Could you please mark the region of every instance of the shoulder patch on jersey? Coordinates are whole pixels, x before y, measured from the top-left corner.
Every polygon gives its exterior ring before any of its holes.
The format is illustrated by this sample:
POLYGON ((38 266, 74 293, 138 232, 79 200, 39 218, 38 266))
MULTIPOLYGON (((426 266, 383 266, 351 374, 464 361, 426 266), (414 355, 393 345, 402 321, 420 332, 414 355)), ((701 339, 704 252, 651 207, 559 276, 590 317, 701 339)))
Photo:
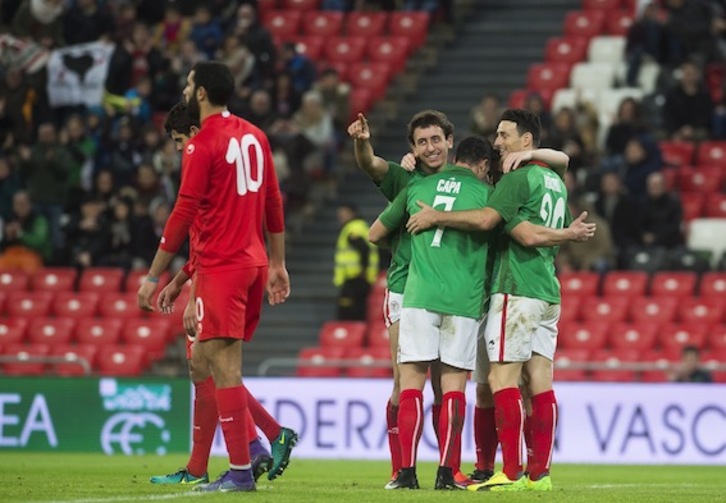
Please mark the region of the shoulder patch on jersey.
POLYGON ((187 145, 186 152, 188 154, 192 154, 195 150, 195 145, 191 143, 187 145))

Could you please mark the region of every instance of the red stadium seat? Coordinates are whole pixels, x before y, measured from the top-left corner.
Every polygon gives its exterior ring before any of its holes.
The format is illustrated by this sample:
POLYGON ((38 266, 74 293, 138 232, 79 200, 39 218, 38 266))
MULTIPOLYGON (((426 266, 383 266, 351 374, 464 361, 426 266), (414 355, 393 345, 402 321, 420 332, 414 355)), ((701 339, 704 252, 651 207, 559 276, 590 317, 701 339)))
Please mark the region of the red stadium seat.
MULTIPOLYGON (((147 271, 136 270, 138 271, 132 271, 128 273, 123 282, 123 291, 130 293, 136 293, 141 285, 144 281, 147 275, 147 271)), ((159 276, 159 285, 160 289, 166 285, 167 285, 170 279, 169 273, 165 272, 159 276)))
POLYGON ((278 0, 258 0, 257 5, 258 3, 258 9, 259 13, 263 14, 270 11, 278 8, 279 4, 278 0))
POLYGON ((387 20, 387 12, 352 12, 347 15, 345 22, 345 31, 348 36, 353 36, 376 37, 383 33, 387 20))
POLYGON ((99 303, 99 310, 100 316, 105 317, 121 318, 138 317, 143 314, 137 306, 137 298, 136 293, 131 292, 125 293, 109 292, 101 295, 101 299, 99 303))
POLYGON ((612 323, 620 321, 625 321, 627 311, 629 304, 632 299, 626 296, 621 295, 614 297, 603 297, 605 298, 591 297, 586 298, 582 301, 581 318, 585 321, 600 321, 612 323))
POLYGON ((140 375, 143 371, 145 367, 146 356, 144 348, 140 346, 130 345, 124 346, 101 346, 97 354, 97 362, 99 374, 103 376, 135 377, 140 375))
POLYGON ((661 174, 664 176, 665 180, 666 189, 670 191, 676 189, 678 180, 678 169, 674 168, 663 167, 661 170, 661 174))
POLYGON ((7 298, 7 292, 4 291, 0 291, 0 315, 4 315, 5 313, 5 305, 7 298))
POLYGON ((604 348, 609 327, 608 323, 596 321, 596 322, 562 324, 558 337, 558 346, 568 349, 582 349, 590 351, 604 348))
POLYGON ((388 329, 383 321, 376 323, 369 323, 367 327, 366 338, 366 345, 369 347, 381 347, 390 348, 390 342, 388 329))
POLYGON ((86 318, 78 321, 76 329, 76 342, 83 344, 90 344, 98 346, 105 346, 117 344, 120 339, 120 335, 123 322, 121 319, 86 318))
POLYGON ((606 30, 607 34, 617 36, 626 36, 634 21, 634 16, 632 12, 624 11, 611 12, 607 15, 606 22, 606 30))
POLYGON ((40 343, 52 345, 65 344, 70 342, 74 334, 75 324, 75 320, 70 318, 52 318, 38 317, 30 320, 27 333, 27 336, 30 343, 40 343))
POLYGON ((590 38, 599 35, 603 32, 605 19, 605 13, 601 11, 571 11, 566 14, 564 22, 563 31, 564 35, 569 36, 580 36, 590 38))
POLYGON ((0 319, 0 345, 5 346, 9 344, 20 343, 24 342, 26 336, 28 323, 25 318, 20 318, 14 317, 12 318, 0 319))
POLYGON ((121 331, 121 340, 128 345, 137 345, 145 349, 147 357, 147 362, 151 363, 163 357, 170 325, 168 320, 163 318, 143 319, 136 318, 126 320, 121 331))
POLYGON ((526 101, 529 95, 532 91, 528 89, 514 89, 510 94, 507 104, 509 108, 517 108, 521 109, 525 107, 526 101))
POLYGON ((301 11, 314 10, 318 9, 321 0, 282 0, 282 8, 285 10, 299 10, 301 11))
POLYGON ((714 193, 706 195, 705 208, 703 214, 704 217, 713 218, 726 218, 726 194, 720 193, 714 193))
POLYGON ((647 273, 638 271, 615 271, 607 274, 604 279, 603 286, 603 295, 608 296, 623 296, 628 297, 641 296, 645 294, 648 278, 647 273))
POLYGON ((310 11, 303 13, 302 30, 305 35, 321 36, 326 38, 341 35, 344 15, 342 12, 328 11, 310 11))
POLYGON ((703 141, 698 147, 696 157, 697 165, 701 166, 706 165, 726 166, 726 141, 703 141))
POLYGON ((11 375, 42 375, 46 369, 46 364, 42 362, 29 362, 28 359, 35 357, 47 357, 50 352, 50 346, 46 344, 22 344, 15 343, 5 345, 3 351, 3 356, 15 356, 19 360, 16 362, 7 362, 2 365, 4 374, 11 375))
POLYGON ((299 36, 295 39, 297 51, 313 61, 319 61, 322 55, 325 42, 325 38, 320 36, 299 36))
POLYGON ((561 274, 558 277, 561 287, 561 291, 562 295, 567 295, 592 296, 597 294, 600 280, 599 274, 592 272, 571 272, 573 273, 561 274))
MULTIPOLYGON (((319 60, 316 64, 318 72, 331 68, 336 70, 341 81, 347 82, 348 78, 348 71, 350 64, 345 62, 335 61, 331 61, 319 60)), ((324 44, 323 49, 324 51, 325 46, 324 44)))
POLYGON ((630 300, 629 309, 630 318, 633 322, 638 323, 648 322, 657 324, 670 323, 675 321, 677 305, 680 300, 676 297, 637 297, 630 300))
POLYGON ((702 297, 698 298, 686 298, 680 300, 678 308, 678 317, 681 322, 686 323, 699 323, 712 324, 719 323, 723 320, 724 306, 724 299, 719 297, 702 297))
POLYGON ((385 307, 386 296, 385 291, 380 291, 372 290, 367 299, 367 323, 375 323, 384 322, 386 306, 385 307))
POLYGON ((688 166, 693 165, 695 149, 695 144, 690 142, 672 141, 660 141, 659 145, 663 159, 666 165, 677 167, 688 166))
POLYGON ((591 360, 597 363, 606 364, 608 368, 600 370, 594 370, 591 378, 595 381, 620 382, 631 382, 636 380, 636 372, 632 370, 623 370, 623 364, 636 363, 640 360, 640 355, 638 351, 630 349, 624 349, 620 350, 601 350, 593 352, 591 356, 591 360))
POLYGON ((401 73, 405 68, 408 55, 410 48, 410 43, 408 39, 404 37, 375 37, 367 47, 367 55, 370 61, 375 62, 388 63, 394 75, 401 73))
POLYGON ((372 104, 371 94, 369 90, 365 89, 352 89, 350 93, 349 100, 350 115, 349 120, 351 123, 357 117, 358 113, 367 113, 372 104))
POLYGON ((16 291, 9 293, 6 303, 6 313, 12 317, 23 317, 30 318, 40 316, 47 316, 50 310, 51 302, 54 294, 50 292, 30 292, 16 291))
POLYGON ((649 351, 654 348, 655 344, 658 326, 652 323, 646 322, 640 323, 620 323, 614 324, 610 330, 608 339, 611 347, 618 350, 623 349, 631 349, 639 351, 649 351))
POLYGON ((686 166, 679 169, 678 175, 678 185, 681 191, 686 192, 694 192, 713 193, 721 190, 723 177, 721 168, 714 166, 702 166, 695 169, 686 166))
POLYGON ((392 376, 390 352, 388 348, 378 347, 372 348, 350 348, 346 350, 345 357, 347 359, 357 360, 359 364, 348 367, 345 373, 348 377, 365 378, 373 378, 377 377, 388 378, 392 376), (378 366, 373 364, 383 364, 384 362, 387 366, 378 366))
POLYGON ((54 346, 51 351, 50 356, 64 357, 69 363, 55 363, 51 366, 53 374, 64 376, 74 376, 87 375, 82 364, 73 362, 79 362, 81 359, 88 363, 92 371, 94 367, 96 354, 98 350, 98 346, 84 344, 78 345, 71 345, 66 344, 54 346))
POLYGON ((391 76, 391 67, 386 63, 355 63, 350 65, 348 82, 355 88, 360 88, 370 90, 372 98, 375 102, 385 97, 388 86, 391 76))
POLYGON ((587 60, 588 39, 583 37, 554 37, 547 40, 545 51, 545 61, 553 63, 558 62, 572 64, 587 60))
POLYGON ((697 278, 696 274, 691 272, 659 272, 654 274, 651 282, 650 291, 651 295, 659 296, 690 297, 694 295, 697 278))
POLYGON ((342 347, 346 348, 359 347, 363 345, 366 330, 366 326, 364 322, 341 321, 332 321, 324 324, 321 329, 319 336, 319 342, 321 347, 342 347))
POLYGON ((703 215, 706 200, 704 194, 691 192, 689 193, 681 193, 680 197, 683 213, 683 220, 687 222, 694 219, 699 218, 703 215))
POLYGON ((580 299, 575 295, 563 294, 561 299, 560 310, 560 321, 565 323, 567 322, 576 321, 579 319, 580 305, 580 299))
POLYGON ((714 383, 726 383, 726 371, 720 370, 722 371, 716 370, 716 366, 723 365, 726 360, 726 352, 723 351, 719 352, 705 352, 701 354, 701 361, 704 368, 711 372, 714 383))
POLYGON ((555 356, 555 360, 554 381, 585 381, 587 372, 583 369, 575 369, 567 368, 573 363, 588 362, 590 351, 586 349, 579 348, 577 349, 558 349, 555 356))
POLYGON ((582 5, 582 9, 586 11, 593 10, 597 10, 612 11, 620 8, 622 4, 622 0, 583 0, 582 5))
POLYGON ((52 311, 55 316, 77 318, 91 317, 96 315, 99 299, 99 294, 95 292, 58 292, 52 303, 52 311))
POLYGON ((699 293, 702 298, 711 298, 726 295, 726 272, 708 272, 703 274, 699 287, 699 293))
POLYGON ((0 291, 9 292, 13 292, 27 290, 30 284, 30 279, 27 273, 17 270, 2 269, 4 270, 0 270, 0 291))
POLYGON ((293 40, 298 34, 302 18, 302 11, 296 10, 271 10, 263 13, 262 19, 262 23, 274 38, 284 41, 293 40))
POLYGON ((564 63, 538 63, 530 66, 527 76, 527 89, 534 90, 540 92, 545 89, 554 91, 561 88, 568 87, 571 65, 564 63))
POLYGON ((337 377, 341 375, 341 367, 337 365, 333 366, 324 365, 331 360, 339 360, 344 358, 345 347, 327 347, 325 348, 305 348, 301 350, 298 356, 299 365, 297 371, 297 375, 301 377, 337 377))
POLYGON ((33 274, 31 282, 33 290, 40 291, 63 292, 70 292, 74 290, 77 276, 77 271, 73 268, 43 268, 33 274))
POLYGON ((641 371, 641 381, 646 382, 666 382, 670 380, 670 376, 672 364, 676 362, 672 355, 661 352, 647 352, 642 355, 641 358, 644 363, 649 363, 655 365, 658 369, 650 370, 641 371))
POLYGON ((93 292, 120 292, 125 272, 120 268, 107 268, 97 267, 87 269, 81 273, 79 288, 80 291, 93 292))
POLYGON ((366 42, 365 38, 359 37, 329 37, 324 50, 327 61, 332 63, 337 62, 349 64, 358 62, 362 59, 366 48, 366 42))
MULTIPOLYGON (((726 352, 726 324, 719 324, 711 327, 708 333, 707 338, 707 344, 709 348, 713 351, 722 353, 726 352)), ((0 339, 0 343, 3 341, 0 339)), ((726 363, 726 360, 723 361, 726 363)))
POLYGON ((707 324, 684 323, 679 324, 670 324, 662 325, 658 333, 658 342, 665 353, 676 356, 679 355, 683 346, 692 345, 701 348, 705 345, 706 337, 709 328, 707 324))
POLYGON ((409 12, 395 11, 390 13, 388 25, 388 33, 393 36, 404 36, 410 39, 413 47, 415 49, 423 45, 427 37, 429 22, 429 14, 425 12, 409 12))

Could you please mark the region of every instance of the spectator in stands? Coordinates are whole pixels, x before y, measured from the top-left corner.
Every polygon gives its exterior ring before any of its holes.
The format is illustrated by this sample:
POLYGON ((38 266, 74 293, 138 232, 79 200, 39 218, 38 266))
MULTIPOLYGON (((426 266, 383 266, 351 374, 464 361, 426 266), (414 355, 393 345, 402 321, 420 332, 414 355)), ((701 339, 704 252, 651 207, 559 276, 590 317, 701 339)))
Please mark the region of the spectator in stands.
POLYGON ((296 91, 292 84, 292 79, 290 75, 284 71, 279 73, 276 77, 273 96, 274 96, 275 109, 277 113, 281 118, 288 119, 299 109, 301 101, 301 94, 296 91))
POLYGON ((108 156, 108 160, 107 167, 113 172, 115 181, 121 186, 131 186, 135 177, 136 168, 140 163, 142 159, 141 154, 136 145, 133 126, 131 121, 127 116, 123 116, 119 122, 116 134, 112 135, 104 150, 105 150, 108 156))
POLYGON ((470 124, 469 128, 471 133, 476 135, 480 135, 492 140, 496 134, 496 130, 503 110, 501 105, 501 101, 497 95, 492 93, 486 93, 479 103, 470 111, 470 124))
POLYGON ((663 111, 666 130, 671 140, 694 141, 706 139, 710 135, 714 110, 714 105, 710 94, 702 84, 702 75, 700 69, 695 63, 689 61, 680 65, 681 75, 680 83, 668 91, 663 111))
POLYGON ((12 203, 14 194, 21 190, 21 181, 12 167, 8 158, 0 155, 0 221, 8 221, 12 216, 12 203))
POLYGON ((661 172, 654 172, 647 177, 647 196, 643 208, 643 225, 642 244, 649 246, 659 246, 671 248, 681 245, 684 241, 681 230, 682 220, 682 208, 679 198, 666 190, 665 178, 661 172))
POLYGON ((651 136, 646 134, 637 137, 630 140, 626 145, 624 157, 624 166, 625 170, 624 177, 625 185, 630 195, 635 198, 640 200, 644 199, 646 192, 646 180, 651 173, 659 172, 663 164, 662 157, 658 144, 651 136))
POLYGON ((576 173, 581 167, 585 166, 587 161, 586 156, 585 145, 577 127, 576 118, 574 110, 568 107, 563 107, 556 113, 553 123, 546 136, 542 141, 542 146, 565 152, 570 158, 569 170, 576 173))
POLYGON ((13 196, 13 211, 11 217, 3 222, 2 235, 0 239, 0 248, 2 252, 0 256, 0 269, 19 269, 29 273, 33 273, 42 267, 45 261, 49 259, 52 250, 50 235, 47 221, 39 212, 34 209, 29 194, 24 191, 18 191, 13 196))
POLYGON ((264 131, 270 136, 270 140, 274 142, 275 130, 276 124, 279 120, 279 115, 272 109, 272 101, 269 92, 264 89, 257 89, 250 96, 248 108, 241 110, 240 116, 244 117, 249 121, 264 131))
POLYGON ((110 245, 110 230, 109 223, 104 213, 105 205, 103 200, 90 196, 82 202, 79 213, 73 215, 66 229, 66 233, 70 247, 70 258, 73 264, 79 267, 85 268, 98 265, 101 258, 108 253, 110 245))
MULTIPOLYGON (((586 242, 577 243, 573 242, 567 242, 560 247, 556 260, 558 272, 587 271, 594 271, 603 273, 615 267, 615 251, 612 237, 608 223, 596 213, 591 212, 587 222, 597 223, 597 231, 595 236, 586 242)), ((568 197, 570 214, 578 215, 586 208, 578 201, 568 197)))
POLYGON ((296 93, 301 95, 311 88, 316 78, 316 70, 312 61, 305 55, 298 52, 295 42, 285 42, 282 47, 281 52, 281 62, 283 71, 290 76, 292 87, 296 93))
POLYGON ((324 107, 333 118, 333 122, 336 133, 336 142, 340 146, 344 134, 347 126, 350 113, 349 101, 351 88, 348 83, 341 82, 339 72, 334 68, 325 68, 312 88, 322 96, 324 107))
POLYGON ((181 43, 180 51, 171 59, 171 69, 176 75, 179 88, 183 89, 186 84, 186 77, 197 62, 207 59, 203 52, 199 50, 194 42, 190 40, 184 40, 181 43))
POLYGON ((118 267, 128 270, 132 268, 134 261, 135 238, 134 225, 131 213, 131 201, 126 198, 118 198, 110 209, 109 234, 109 240, 107 252, 99 258, 98 264, 101 266, 118 267))
POLYGON ((552 116, 546 105, 545 101, 539 93, 533 91, 528 94, 525 100, 524 109, 529 111, 540 117, 540 121, 542 125, 543 139, 552 126, 552 116))
POLYGON ((274 76, 276 72, 276 50, 275 45, 269 32, 260 24, 256 7, 250 3, 243 3, 238 7, 236 19, 231 28, 231 33, 240 38, 241 43, 249 49, 255 57, 256 63, 263 78, 267 81, 267 85, 271 86, 274 80, 274 76))
POLYGON ((136 175, 136 182, 134 187, 136 190, 138 201, 143 205, 148 207, 151 203, 157 199, 169 202, 173 200, 173 194, 168 192, 171 188, 169 183, 160 179, 159 175, 150 163, 143 163, 139 165, 136 175))
POLYGON ((665 19, 660 14, 657 3, 648 3, 642 10, 639 18, 635 20, 628 30, 627 36, 626 51, 627 68, 626 83, 629 87, 638 87, 638 78, 641 66, 645 58, 649 59, 660 64, 669 64, 678 63, 682 52, 678 44, 665 26, 665 19))
POLYGON ((165 7, 163 20, 154 27, 152 38, 154 46, 170 56, 180 51, 182 42, 188 39, 192 28, 191 20, 182 16, 178 6, 174 4, 169 4, 165 7))
POLYGON ((168 185, 171 188, 172 200, 177 192, 180 183, 181 165, 181 158, 176 150, 175 143, 172 139, 166 139, 162 147, 156 151, 152 159, 152 164, 159 175, 163 183, 168 185))
POLYGON ((678 367, 672 377, 672 381, 679 382, 685 382, 708 383, 712 382, 712 376, 710 372, 700 366, 700 352, 699 348, 693 345, 685 345, 681 352, 681 361, 678 367))
POLYGON ((77 0, 75 3, 63 17, 64 35, 65 40, 68 45, 72 45, 93 42, 100 39, 109 39, 114 31, 114 22, 106 7, 101 7, 98 0, 77 0))
POLYGON ((71 162, 67 183, 68 187, 68 199, 69 209, 73 211, 78 209, 77 203, 81 200, 82 191, 89 189, 91 185, 93 169, 93 162, 96 152, 96 146, 93 140, 87 135, 85 122, 80 115, 74 114, 69 117, 64 128, 59 135, 70 156, 71 162))
POLYGON ((251 89, 262 86, 262 80, 256 63, 256 59, 248 47, 242 45, 238 37, 233 35, 228 35, 224 39, 219 59, 229 67, 231 72, 235 79, 235 88, 239 91, 242 87, 247 88, 246 95, 249 95, 251 89))
POLYGON ((629 97, 622 100, 618 107, 616 118, 610 126, 606 134, 605 147, 605 154, 608 156, 623 156, 627 144, 631 139, 644 133, 646 129, 643 123, 642 112, 639 101, 629 97))
POLYGON ((217 51, 221 47, 223 36, 220 21, 212 16, 212 14, 208 7, 204 5, 200 5, 196 10, 193 20, 192 28, 190 36, 191 40, 195 42, 196 46, 205 54, 208 59, 214 59, 217 51))
POLYGON ((125 114, 133 120, 135 124, 146 124, 150 122, 152 118, 152 106, 151 102, 152 84, 150 78, 143 76, 123 95, 126 101, 125 106, 125 114))
POLYGON ((33 124, 36 120, 34 105, 37 101, 38 96, 36 91, 20 71, 14 70, 8 70, 5 74, 4 82, 0 88, 0 94, 5 95, 5 105, 4 116, 12 122, 12 135, 15 144, 23 142, 28 143, 34 138, 33 124))
POLYGON ((627 249, 640 244, 643 232, 642 223, 642 211, 639 203, 624 190, 620 176, 615 172, 606 172, 601 176, 600 189, 594 204, 595 213, 602 217, 609 226, 617 255, 620 263, 624 260, 627 249))
POLYGON ((668 29, 670 37, 674 37, 681 51, 680 58, 696 58, 701 62, 713 56, 714 46, 715 41, 712 33, 713 21, 713 13, 708 3, 692 0, 664 0, 663 4, 667 15, 666 25, 668 29))
POLYGON ((62 0, 25 0, 16 13, 12 23, 12 29, 14 34, 20 37, 29 37, 38 42, 43 46, 48 49, 65 45, 63 37, 63 24, 61 16, 63 12, 64 5, 62 0))
POLYGON ((4 90, 0 89, 0 155, 10 152, 13 149, 15 141, 14 136, 14 132, 15 124, 13 119, 7 114, 7 97, 4 90))
POLYGON ((324 106, 322 96, 316 91, 309 91, 304 94, 301 107, 294 117, 295 123, 306 146, 303 150, 306 152, 303 161, 303 168, 308 173, 315 172, 329 177, 332 173, 336 150, 336 139, 332 116, 324 106))

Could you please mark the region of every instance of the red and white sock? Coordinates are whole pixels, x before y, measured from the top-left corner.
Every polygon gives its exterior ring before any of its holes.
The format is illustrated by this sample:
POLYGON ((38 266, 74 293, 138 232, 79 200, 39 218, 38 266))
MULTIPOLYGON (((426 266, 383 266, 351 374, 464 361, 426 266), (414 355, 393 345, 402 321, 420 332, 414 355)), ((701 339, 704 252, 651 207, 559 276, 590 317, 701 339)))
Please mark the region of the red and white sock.
POLYGON ((522 443, 524 416, 522 397, 519 388, 506 388, 494 393, 496 428, 502 448, 503 462, 503 471, 510 480, 515 480, 522 470, 522 443))
POLYGON ((389 399, 386 409, 387 428, 389 447, 391 458, 392 473, 395 475, 401 468, 401 447, 399 438, 398 419, 399 406, 393 405, 389 399))
POLYGON ((245 390, 247 397, 247 405, 256 426, 260 428, 267 439, 271 442, 275 440, 280 434, 281 430, 281 426, 268 412, 262 405, 249 391, 245 386, 245 390))
POLYGON ((416 462, 418 444, 423 430, 423 395, 420 390, 412 389, 406 389, 401 392, 399 402, 398 418, 397 422, 399 431, 399 436, 401 451, 401 464, 402 468, 410 468, 415 466, 416 462))
POLYGON ((532 397, 532 412, 531 424, 534 455, 534 461, 531 466, 528 465, 529 476, 533 480, 537 480, 544 474, 549 472, 554 445, 558 411, 555 395, 553 389, 532 397))
POLYGON ((497 432, 495 418, 495 408, 491 407, 483 408, 475 407, 474 416, 474 434, 476 450, 476 469, 482 471, 494 471, 496 451, 499 442, 497 432))
POLYGON ((206 473, 211 449, 219 417, 217 407, 216 390, 211 376, 199 383, 194 383, 195 393, 193 408, 193 420, 192 449, 187 468, 190 474, 200 477, 206 473))
POLYGON ((217 399, 219 414, 219 418, 229 454, 230 468, 238 470, 250 469, 250 456, 247 423, 248 412, 247 407, 247 394, 241 384, 233 387, 217 389, 217 399))
POLYGON ((458 460, 460 460, 461 446, 461 434, 463 426, 465 414, 466 400, 464 393, 460 392, 447 392, 443 397, 440 420, 438 425, 439 435, 440 466, 451 467, 454 474, 458 469, 458 460))

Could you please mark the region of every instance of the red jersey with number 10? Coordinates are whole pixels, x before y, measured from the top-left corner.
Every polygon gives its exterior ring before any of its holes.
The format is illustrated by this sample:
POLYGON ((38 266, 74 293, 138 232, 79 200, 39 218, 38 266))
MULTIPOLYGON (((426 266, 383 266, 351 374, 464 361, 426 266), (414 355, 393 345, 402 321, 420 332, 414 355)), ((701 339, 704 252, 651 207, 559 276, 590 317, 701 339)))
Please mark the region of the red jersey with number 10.
POLYGON ((200 132, 188 142, 183 154, 181 184, 177 201, 166 225, 160 246, 164 251, 175 253, 183 242, 195 217, 199 232, 192 247, 196 256, 196 265, 199 272, 220 271, 268 265, 268 260, 264 241, 263 222, 271 234, 284 231, 282 202, 268 139, 262 131, 250 123, 225 111, 208 117, 203 122, 200 132))

